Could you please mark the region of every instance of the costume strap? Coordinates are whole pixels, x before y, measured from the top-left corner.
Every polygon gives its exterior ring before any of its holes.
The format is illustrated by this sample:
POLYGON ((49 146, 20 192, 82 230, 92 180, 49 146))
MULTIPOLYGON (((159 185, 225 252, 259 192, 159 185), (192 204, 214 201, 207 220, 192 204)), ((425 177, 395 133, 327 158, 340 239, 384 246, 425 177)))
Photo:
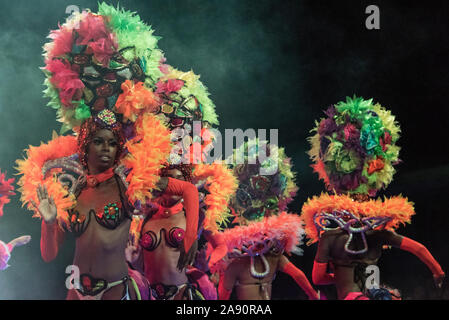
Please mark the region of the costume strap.
POLYGON ((131 277, 130 277, 133 287, 136 293, 137 299, 138 300, 142 300, 141 296, 140 291, 135 280, 131 277))

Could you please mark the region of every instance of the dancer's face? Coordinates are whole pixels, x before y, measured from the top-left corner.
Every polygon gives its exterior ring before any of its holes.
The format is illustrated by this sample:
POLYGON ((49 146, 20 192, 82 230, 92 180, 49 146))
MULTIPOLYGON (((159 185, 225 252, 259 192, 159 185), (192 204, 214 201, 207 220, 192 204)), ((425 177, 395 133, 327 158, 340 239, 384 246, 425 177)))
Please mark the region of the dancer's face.
POLYGON ((178 180, 182 180, 186 181, 185 180, 183 173, 180 170, 176 169, 172 169, 167 171, 167 176, 178 180))
MULTIPOLYGON (((165 206, 170 207, 176 204, 182 198, 181 196, 171 195, 163 195, 163 202, 165 206)), ((185 180, 184 176, 180 170, 176 169, 170 169, 172 170, 167 170, 167 177, 170 177, 179 180, 185 180)))
POLYGON ((89 169, 90 174, 97 174, 102 172, 112 167, 115 161, 117 153, 118 147, 118 142, 112 131, 105 129, 99 129, 94 135, 92 140, 88 146, 88 157, 87 161, 89 169))

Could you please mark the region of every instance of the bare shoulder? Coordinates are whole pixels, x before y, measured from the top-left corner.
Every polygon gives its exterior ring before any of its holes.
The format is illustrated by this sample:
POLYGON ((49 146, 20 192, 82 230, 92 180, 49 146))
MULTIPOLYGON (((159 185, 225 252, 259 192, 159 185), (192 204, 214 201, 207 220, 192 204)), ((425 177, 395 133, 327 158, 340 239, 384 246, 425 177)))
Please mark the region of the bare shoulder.
POLYGON ((395 246, 400 246, 403 237, 395 232, 395 231, 384 229, 380 230, 374 230, 373 229, 372 234, 380 239, 382 243, 383 244, 395 246))

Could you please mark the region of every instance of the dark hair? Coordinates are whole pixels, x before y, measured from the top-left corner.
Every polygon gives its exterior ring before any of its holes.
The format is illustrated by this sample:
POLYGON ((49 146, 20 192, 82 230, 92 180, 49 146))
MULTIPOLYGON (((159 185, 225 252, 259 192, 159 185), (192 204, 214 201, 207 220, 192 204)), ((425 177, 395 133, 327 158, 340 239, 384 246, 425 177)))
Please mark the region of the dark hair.
POLYGON ((190 164, 169 164, 161 169, 160 172, 160 176, 163 177, 167 177, 168 175, 168 171, 173 170, 180 170, 186 182, 192 182, 193 178, 192 174, 193 168, 194 167, 190 164))

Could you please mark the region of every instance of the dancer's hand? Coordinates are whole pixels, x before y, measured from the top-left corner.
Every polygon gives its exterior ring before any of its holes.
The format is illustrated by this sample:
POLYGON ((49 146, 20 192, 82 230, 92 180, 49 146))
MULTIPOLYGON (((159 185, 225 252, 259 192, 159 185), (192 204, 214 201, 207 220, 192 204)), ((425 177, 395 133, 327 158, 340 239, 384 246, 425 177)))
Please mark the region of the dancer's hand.
POLYGON ((214 272, 216 273, 212 273, 210 277, 210 281, 217 287, 218 285, 220 276, 218 272, 214 272))
POLYGON ((441 289, 445 278, 445 274, 443 273, 444 274, 437 275, 433 275, 434 281, 435 284, 437 288, 441 289))
POLYGON ((23 236, 16 238, 9 242, 12 246, 12 247, 25 245, 26 244, 31 240, 31 236, 27 235, 24 235, 26 236, 23 236))
POLYGON ((188 265, 192 265, 194 262, 196 256, 197 250, 197 245, 198 247, 197 241, 198 240, 194 241, 188 253, 187 254, 185 253, 184 244, 185 243, 181 242, 180 251, 180 256, 178 262, 177 268, 181 271, 188 265))
POLYGON ((56 220, 57 213, 57 209, 54 200, 50 195, 49 197, 46 187, 42 185, 37 188, 37 194, 39 202, 39 206, 37 206, 35 202, 31 200, 32 205, 37 209, 41 216, 43 220, 47 223, 51 223, 56 220))
POLYGON ((84 175, 80 175, 77 180, 75 184, 74 195, 75 193, 76 197, 81 193, 82 189, 84 189, 87 184, 87 177, 84 175))
POLYGON ((130 240, 125 250, 125 256, 127 261, 132 265, 134 265, 138 260, 141 253, 141 247, 139 246, 135 246, 130 240))

